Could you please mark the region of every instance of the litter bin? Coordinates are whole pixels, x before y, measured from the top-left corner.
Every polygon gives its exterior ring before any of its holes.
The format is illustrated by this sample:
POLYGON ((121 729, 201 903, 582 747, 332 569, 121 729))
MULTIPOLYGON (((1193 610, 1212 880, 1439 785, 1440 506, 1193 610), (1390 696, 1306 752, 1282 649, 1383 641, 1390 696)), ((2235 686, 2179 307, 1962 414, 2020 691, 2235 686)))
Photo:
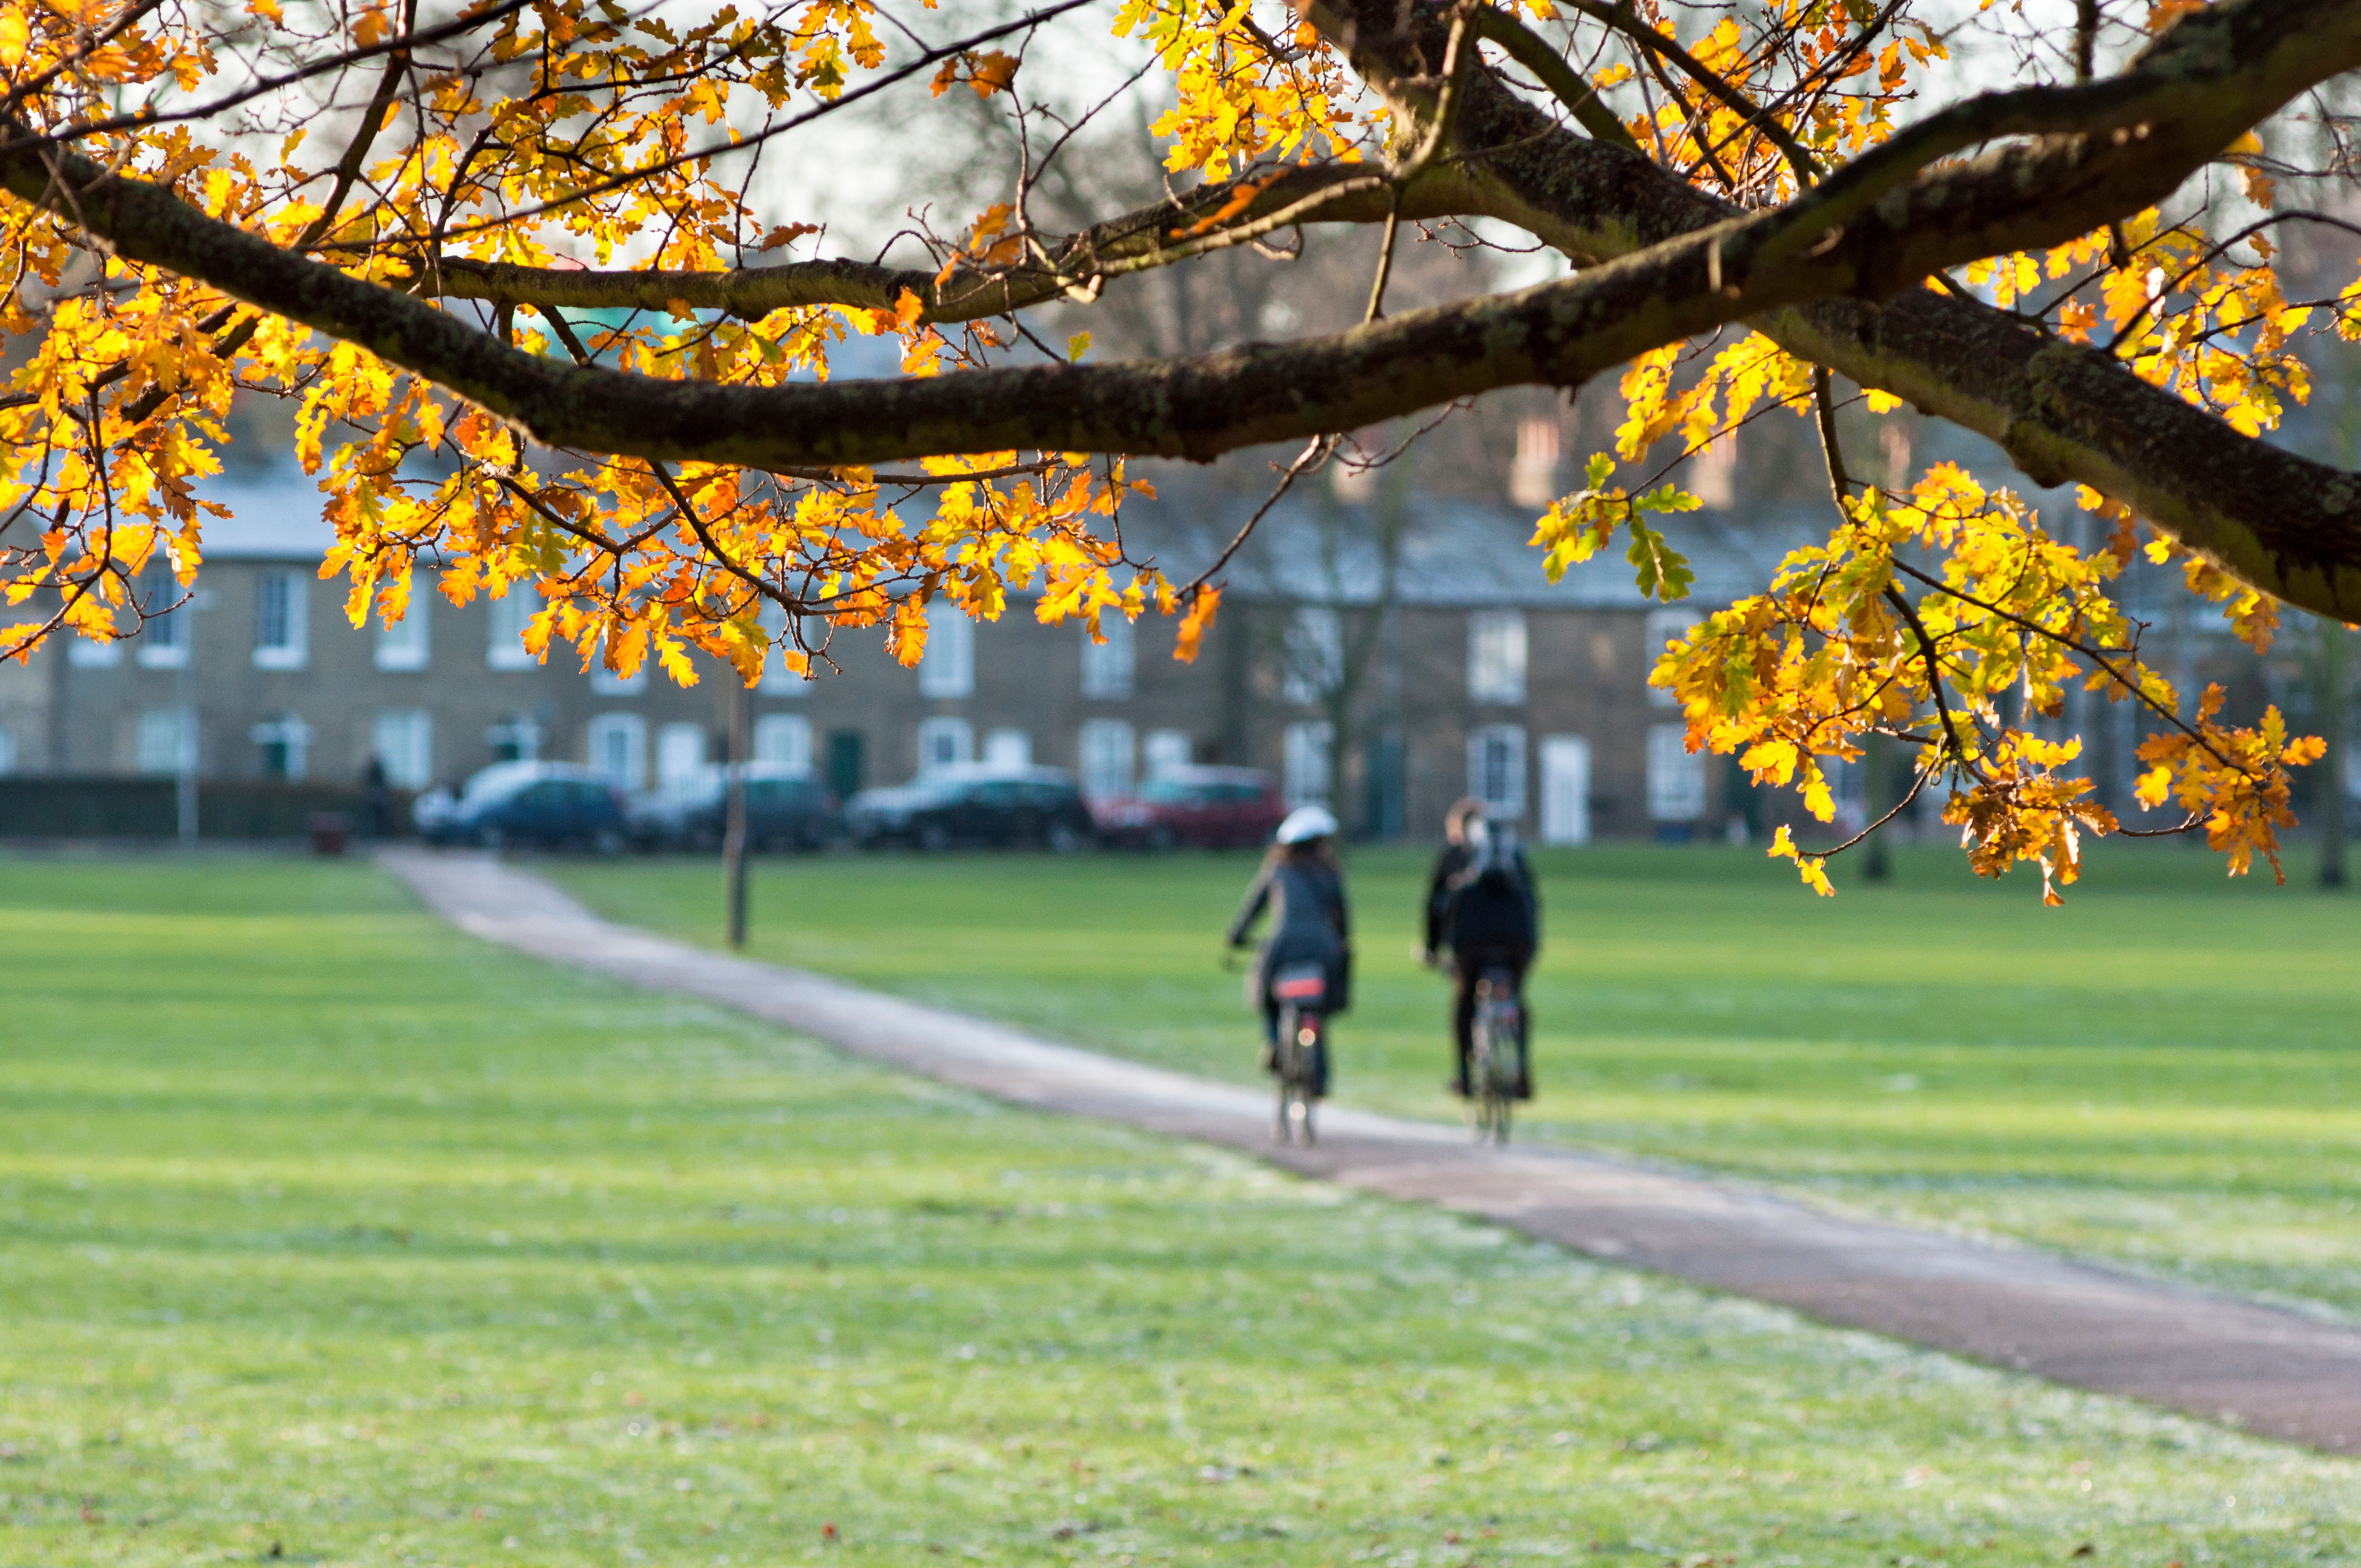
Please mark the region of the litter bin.
POLYGON ((324 857, 336 857, 345 853, 350 839, 351 828, 348 817, 344 813, 325 812, 312 815, 309 824, 309 840, 312 852, 324 857))

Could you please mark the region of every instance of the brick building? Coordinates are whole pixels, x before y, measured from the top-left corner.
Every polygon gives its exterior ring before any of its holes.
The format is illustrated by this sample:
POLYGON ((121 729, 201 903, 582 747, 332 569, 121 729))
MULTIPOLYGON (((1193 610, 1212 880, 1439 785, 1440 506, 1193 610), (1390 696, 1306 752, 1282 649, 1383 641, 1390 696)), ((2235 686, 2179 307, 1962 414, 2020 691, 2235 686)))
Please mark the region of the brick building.
MULTIPOLYGON (((1379 482, 1283 502, 1226 567, 1224 611, 1194 664, 1172 660, 1173 626, 1150 618, 1093 646, 1077 627, 1039 625, 1022 600, 988 625, 939 617, 922 665, 906 671, 884 656, 878 630, 841 631, 829 648, 840 670, 813 682, 770 676, 752 696, 756 754, 810 765, 844 793, 964 759, 1028 761, 1073 769, 1092 795, 1123 795, 1144 774, 1184 760, 1233 762, 1271 769, 1298 800, 1327 800, 1356 830, 1377 836, 1431 833, 1450 801, 1471 792, 1547 842, 1719 830, 1722 769, 1683 750, 1678 716, 1644 685, 1653 651, 1706 607, 1760 586, 1778 553, 1759 516, 1741 533, 1725 510, 1686 518, 1675 539, 1697 570, 1697 588, 1679 609, 1650 608, 1618 554, 1547 581, 1528 538, 1532 508, 1423 497, 1379 482)), ((188 748, 203 778, 355 780, 374 755, 404 787, 453 784, 496 760, 535 756, 586 762, 628 790, 651 786, 723 754, 730 681, 713 665, 688 689, 649 669, 628 682, 578 668, 569 649, 536 663, 517 635, 539 600, 523 593, 459 608, 422 590, 400 627, 353 629, 343 616, 344 584, 316 576, 329 536, 312 482, 291 472, 223 481, 214 493, 236 515, 209 524, 196 599, 122 644, 53 644, 0 685, 0 762, 21 772, 93 775, 176 772, 188 748)), ((1207 471, 1163 470, 1158 499, 1126 508, 1126 544, 1180 581, 1213 560, 1261 498, 1207 471)))

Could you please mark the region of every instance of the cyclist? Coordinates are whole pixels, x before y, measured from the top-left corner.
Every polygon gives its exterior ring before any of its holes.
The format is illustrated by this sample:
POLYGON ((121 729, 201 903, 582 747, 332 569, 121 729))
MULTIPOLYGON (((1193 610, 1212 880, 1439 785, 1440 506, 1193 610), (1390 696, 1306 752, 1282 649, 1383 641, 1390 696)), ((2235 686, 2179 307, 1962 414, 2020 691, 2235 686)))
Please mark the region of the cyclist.
MULTIPOLYGON (((1455 987, 1454 1025, 1456 1061, 1453 1090, 1463 1098, 1468 1096, 1473 1024, 1478 984, 1488 969, 1507 969, 1521 1004, 1523 979, 1539 944, 1541 909, 1530 865, 1511 829, 1488 824, 1479 817, 1467 822, 1464 837, 1471 859, 1454 879, 1439 932, 1452 949, 1455 987)), ((1523 1067, 1516 1098, 1531 1099, 1532 1091, 1529 1049, 1520 1052, 1523 1067)), ((1524 1046, 1530 1044, 1530 1014, 1521 1005, 1524 1046)))
POLYGON ((1470 824, 1481 825, 1485 820, 1484 805, 1474 797, 1466 797, 1453 804, 1444 818, 1445 842, 1433 865, 1427 894, 1422 961, 1428 968, 1438 967, 1440 950, 1447 945, 1444 933, 1444 922, 1455 880, 1466 870, 1474 856, 1466 841, 1470 824))
MULTIPOLYGON (((1290 814, 1278 828, 1274 842, 1226 935, 1230 948, 1246 947, 1250 928, 1268 908, 1272 918, 1249 977, 1248 1000, 1264 1014, 1266 1041, 1264 1061, 1267 1071, 1275 1062, 1280 1006, 1268 989, 1272 974, 1289 965, 1319 964, 1326 975, 1325 1017, 1343 1012, 1349 1002, 1350 932, 1342 871, 1332 843, 1339 825, 1322 806, 1303 806, 1290 814)), ((1318 1057, 1316 1094, 1325 1096, 1330 1069, 1323 1037, 1318 1057)))

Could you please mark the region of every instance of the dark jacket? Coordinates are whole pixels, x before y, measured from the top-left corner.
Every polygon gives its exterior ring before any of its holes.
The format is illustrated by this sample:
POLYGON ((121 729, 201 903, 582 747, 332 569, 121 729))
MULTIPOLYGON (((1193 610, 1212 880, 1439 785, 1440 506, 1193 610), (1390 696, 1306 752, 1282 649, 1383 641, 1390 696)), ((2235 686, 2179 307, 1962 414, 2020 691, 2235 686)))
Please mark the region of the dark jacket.
POLYGON ((1232 946, 1244 945, 1248 930, 1268 909, 1271 927, 1258 951, 1249 983, 1249 1002, 1258 1007, 1266 1000, 1270 975, 1279 968, 1303 963, 1320 963, 1327 972, 1328 1014, 1342 1013, 1349 1003, 1349 918, 1341 875, 1334 866, 1315 859, 1281 854, 1266 862, 1228 929, 1227 938, 1232 946))
POLYGON ((1499 948, 1528 955, 1539 945, 1540 908, 1534 878, 1521 847, 1504 861, 1488 861, 1467 865, 1453 880, 1441 925, 1441 935, 1456 955, 1466 959, 1484 949, 1499 948))
POLYGON ((1426 897, 1423 947, 1430 954, 1448 946, 1445 922, 1455 879, 1467 869, 1472 858, 1465 844, 1446 842, 1435 861, 1426 897))

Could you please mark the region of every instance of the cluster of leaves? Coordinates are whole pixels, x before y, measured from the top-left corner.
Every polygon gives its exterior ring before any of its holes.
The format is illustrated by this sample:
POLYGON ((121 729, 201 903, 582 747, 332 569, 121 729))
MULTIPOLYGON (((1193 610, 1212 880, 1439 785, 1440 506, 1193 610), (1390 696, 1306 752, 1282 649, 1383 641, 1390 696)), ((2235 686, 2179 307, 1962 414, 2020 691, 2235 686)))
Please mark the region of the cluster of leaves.
MULTIPOLYGON (((402 615, 422 568, 452 598, 536 592, 528 641, 628 673, 651 657, 686 682, 700 649, 754 680, 770 656, 807 672, 837 627, 883 625, 898 658, 919 657, 930 608, 994 618, 1023 592, 1044 620, 1178 613, 1188 656, 1220 601, 1216 583, 1175 584, 1122 550, 1123 465, 1078 453, 1012 452, 787 474, 535 450, 501 420, 349 343, 335 343, 96 243, 65 203, 0 197, 0 331, 19 345, 0 405, 0 586, 39 614, 0 633, 19 656, 50 635, 126 636, 192 579, 234 397, 295 400, 301 462, 320 478, 354 620, 402 615)), ((818 222, 767 223, 747 193, 762 147, 814 116, 907 77, 1036 114, 1016 97, 1025 54, 989 47, 1027 21, 929 49, 868 0, 783 0, 697 16, 606 0, 484 0, 423 25, 414 1, 254 0, 239 17, 171 0, 28 0, 0 12, 0 137, 68 146, 248 230, 383 287, 433 295, 458 266, 718 275, 820 232, 818 222)), ((2176 801, 2241 871, 2287 821, 2287 771, 2318 754, 2269 712, 2251 729, 2226 726, 2150 669, 2110 585, 2139 548, 2128 512, 2086 491, 2114 532, 2088 552, 2048 535, 2025 503, 1950 466, 1860 488, 1832 449, 1836 519, 1826 540, 1789 554, 1766 591, 1706 615, 1654 673, 1685 707, 1694 747, 1722 751, 1832 818, 1828 767, 1881 735, 1914 752, 1913 792, 1939 783, 1980 871, 2037 861, 2049 894, 2077 874, 2081 835, 2114 831, 2059 727, 2070 685, 2143 706, 2165 727, 2145 750, 2144 801, 2176 801)), ((1668 0, 1562 0, 1596 49, 1575 79, 1609 99, 1637 147, 1694 185, 1748 209, 1793 200, 1837 163, 1883 143, 1951 48, 1946 16, 1905 0, 1761 0, 1702 18, 1668 0)), ((2045 251, 1993 257, 1944 280, 2070 342, 2092 344, 2247 434, 2271 429, 2311 389, 2291 341, 2315 315, 2361 337, 2361 285, 2327 302, 2288 299, 2272 248, 2273 160, 2253 138, 2227 153, 2258 221, 2220 236, 2196 213, 2147 212, 2045 251)), ((1193 242, 1244 213, 1265 169, 1359 160, 1409 130, 1364 95, 1311 14, 1244 0, 1121 0, 1112 28, 1151 52, 1167 96, 1155 127, 1174 176, 1244 180, 1230 204, 1176 234, 1193 242)), ((1552 577, 1625 534, 1642 590, 1675 601, 1694 577, 1654 519, 1697 507, 1666 471, 1776 408, 1837 429, 1827 377, 1761 335, 1657 348, 1630 363, 1616 443, 1535 528, 1552 577), (1673 460, 1634 487, 1613 481, 1664 444, 1673 460)), ((882 308, 801 304, 747 319, 665 299, 570 320, 555 307, 486 310, 484 329, 517 347, 666 378, 763 386, 824 378, 852 339, 893 347, 907 378, 959 373, 1019 346, 1023 322, 938 326, 915 291, 882 308)), ((1057 267, 1026 212, 1029 162, 1015 193, 934 245, 937 283, 1057 267)), ((2185 579, 2261 648, 2276 615, 2267 598, 2192 556, 2185 579)), ((1825 891, 1819 857, 1779 845, 1825 891)), ((1533 22, 1559 19, 1554 0, 1523 0, 1533 22)), ((1069 297, 1095 298, 1096 281, 1060 279, 1069 297)))

